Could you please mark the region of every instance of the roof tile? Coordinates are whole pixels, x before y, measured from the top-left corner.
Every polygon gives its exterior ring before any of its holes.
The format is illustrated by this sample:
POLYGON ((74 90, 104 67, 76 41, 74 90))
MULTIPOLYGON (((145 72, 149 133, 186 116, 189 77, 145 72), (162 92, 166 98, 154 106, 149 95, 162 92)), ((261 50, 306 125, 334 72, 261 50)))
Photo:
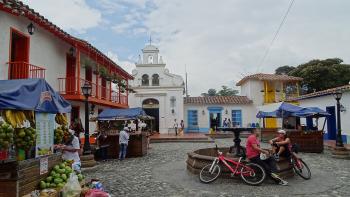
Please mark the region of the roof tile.
POLYGON ((324 90, 307 94, 299 96, 300 97, 293 97, 288 99, 287 101, 295 101, 310 98, 321 96, 328 95, 332 94, 337 91, 342 91, 342 92, 346 91, 350 91, 350 84, 342 86, 341 86, 324 90))
POLYGON ((252 75, 246 76, 242 79, 235 85, 239 86, 243 84, 243 83, 250 79, 262 80, 273 81, 302 81, 303 79, 303 78, 291 76, 286 75, 268 74, 261 73, 257 73, 252 75))
POLYGON ((253 102, 245 96, 209 96, 207 97, 185 97, 184 100, 184 104, 250 104, 253 102))

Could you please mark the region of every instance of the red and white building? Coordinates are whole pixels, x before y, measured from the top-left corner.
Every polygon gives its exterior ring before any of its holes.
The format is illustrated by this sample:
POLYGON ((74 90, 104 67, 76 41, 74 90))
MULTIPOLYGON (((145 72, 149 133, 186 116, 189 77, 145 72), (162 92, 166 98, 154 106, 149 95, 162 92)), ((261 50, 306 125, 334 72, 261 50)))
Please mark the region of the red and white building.
MULTIPOLYGON (((23 3, 15 0, 0 0, 0 80, 6 80, 32 78, 43 78, 57 91, 66 99, 70 101, 72 105, 72 110, 69 119, 80 118, 83 122, 85 118, 84 97, 81 90, 81 86, 88 82, 92 85, 92 94, 89 100, 90 105, 94 104, 94 117, 100 111, 106 108, 128 108, 128 93, 123 91, 119 86, 107 80, 98 73, 103 66, 109 75, 113 74, 115 78, 125 81, 125 86, 133 77, 100 51, 86 41, 77 38, 69 34, 23 3)), ((90 122, 90 131, 94 131, 96 126, 94 122, 90 122)))

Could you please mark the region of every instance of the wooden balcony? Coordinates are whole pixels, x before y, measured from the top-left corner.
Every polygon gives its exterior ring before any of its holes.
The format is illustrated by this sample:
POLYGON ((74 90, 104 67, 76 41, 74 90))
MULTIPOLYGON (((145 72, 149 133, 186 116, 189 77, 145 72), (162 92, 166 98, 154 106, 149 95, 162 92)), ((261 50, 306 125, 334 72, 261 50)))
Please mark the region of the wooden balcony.
POLYGON ((85 98, 81 91, 81 87, 87 82, 91 84, 92 88, 92 93, 89 98, 89 102, 97 104, 111 107, 122 108, 128 108, 128 97, 121 93, 91 82, 84 79, 72 77, 66 78, 58 78, 59 84, 59 92, 65 99, 69 100, 84 101, 85 98))
POLYGON ((7 64, 9 65, 8 74, 8 79, 19 79, 38 78, 45 78, 45 72, 47 70, 43 68, 35 65, 30 64, 26 62, 22 62, 16 61, 18 62, 8 62, 7 64))

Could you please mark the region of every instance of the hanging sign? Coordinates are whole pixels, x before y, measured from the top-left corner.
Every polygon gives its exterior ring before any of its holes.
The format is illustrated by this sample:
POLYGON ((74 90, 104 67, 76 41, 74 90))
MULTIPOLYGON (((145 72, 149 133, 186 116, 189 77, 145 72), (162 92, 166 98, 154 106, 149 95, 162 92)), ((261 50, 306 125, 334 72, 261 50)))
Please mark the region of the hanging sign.
POLYGON ((43 113, 36 113, 36 129, 37 133, 36 146, 36 157, 38 157, 52 154, 53 150, 54 138, 55 114, 43 113))
POLYGON ((40 175, 42 175, 48 173, 48 157, 44 157, 40 158, 40 175))

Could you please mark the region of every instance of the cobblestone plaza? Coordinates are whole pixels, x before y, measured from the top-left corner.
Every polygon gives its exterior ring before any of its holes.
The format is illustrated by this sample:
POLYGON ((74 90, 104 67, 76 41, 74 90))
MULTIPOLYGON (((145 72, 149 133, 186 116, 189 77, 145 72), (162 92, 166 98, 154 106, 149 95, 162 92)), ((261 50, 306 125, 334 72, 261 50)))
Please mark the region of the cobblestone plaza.
MULTIPOLYGON (((312 176, 311 180, 304 180, 296 175, 287 179, 289 186, 279 186, 268 180, 260 186, 249 186, 245 184, 239 179, 227 179, 221 178, 210 184, 204 184, 199 181, 198 176, 190 173, 186 170, 186 164, 187 152, 201 148, 214 147, 215 143, 153 143, 147 155, 141 158, 131 158, 124 161, 112 160, 100 162, 95 170, 87 173, 88 178, 95 178, 100 179, 106 189, 113 196, 349 196, 350 176, 350 160, 343 160, 333 159, 328 150, 321 154, 316 154, 310 153, 304 154, 300 154, 309 166, 312 172, 312 176)), ((214 141, 220 146, 228 146, 232 145, 232 139, 220 139, 214 141)), ((267 143, 262 145, 266 147, 267 143)))

